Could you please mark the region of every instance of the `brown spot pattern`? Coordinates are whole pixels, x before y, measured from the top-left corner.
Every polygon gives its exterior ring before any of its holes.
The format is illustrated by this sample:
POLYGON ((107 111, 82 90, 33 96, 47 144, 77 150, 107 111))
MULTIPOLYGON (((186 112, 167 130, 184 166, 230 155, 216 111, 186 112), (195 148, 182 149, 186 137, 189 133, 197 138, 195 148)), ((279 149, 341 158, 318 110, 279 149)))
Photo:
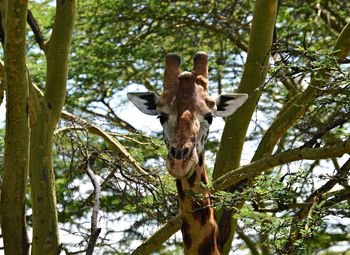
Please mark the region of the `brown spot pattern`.
POLYGON ((215 248, 215 240, 216 236, 215 234, 216 232, 214 228, 207 237, 205 237, 199 247, 198 254, 203 255, 209 255, 213 253, 215 248))
POLYGON ((187 179, 189 186, 192 187, 194 186, 197 174, 197 173, 195 170, 192 175, 187 179))
POLYGON ((224 210, 220 219, 219 226, 219 228, 218 245, 219 250, 222 251, 224 247, 224 245, 227 241, 229 237, 231 228, 232 211, 228 211, 224 210))
POLYGON ((198 164, 201 168, 203 165, 203 155, 202 152, 199 156, 199 159, 198 164))
POLYGON ((210 207, 207 207, 211 204, 210 203, 207 198, 206 200, 201 201, 200 203, 195 202, 194 201, 192 205, 193 211, 193 215, 194 219, 199 221, 201 225, 202 226, 206 224, 210 217, 211 211, 210 207))
POLYGON ((185 197, 185 195, 184 191, 182 187, 181 180, 177 179, 176 181, 176 185, 178 193, 179 198, 183 201, 185 197))
POLYGON ((192 245, 192 239, 189 232, 190 226, 187 220, 183 216, 182 221, 182 225, 181 229, 183 237, 183 241, 187 249, 189 249, 192 245))
POLYGON ((201 182, 205 184, 206 186, 208 183, 208 181, 207 176, 205 171, 202 171, 201 176, 201 182))

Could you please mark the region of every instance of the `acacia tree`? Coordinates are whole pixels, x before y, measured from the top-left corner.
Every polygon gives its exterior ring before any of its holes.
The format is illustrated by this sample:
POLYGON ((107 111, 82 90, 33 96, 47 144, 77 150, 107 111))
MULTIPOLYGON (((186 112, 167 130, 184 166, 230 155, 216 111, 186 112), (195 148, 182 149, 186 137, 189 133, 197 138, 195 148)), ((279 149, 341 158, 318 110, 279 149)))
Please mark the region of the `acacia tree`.
POLYGON ((45 41, 37 24, 28 7, 28 1, 3 1, 1 14, 3 18, 4 38, 4 79, 6 91, 6 130, 4 168, 1 198, 2 220, 1 224, 4 241, 4 249, 6 254, 28 254, 29 248, 26 231, 25 216, 25 200, 28 172, 29 167, 33 227, 32 254, 57 254, 59 250, 58 225, 56 204, 55 183, 52 158, 53 134, 63 106, 66 88, 68 55, 71 42, 76 5, 75 1, 56 1, 56 14, 50 39, 45 41), (32 29, 39 47, 44 52, 46 59, 46 82, 43 95, 33 85, 27 68, 26 57, 26 27, 27 19, 32 29))
POLYGON ((4 79, 8 97, 7 103, 6 130, 5 152, 4 159, 4 171, 1 198, 2 224, 2 231, 4 238, 5 252, 16 254, 28 254, 28 243, 26 231, 24 209, 24 204, 28 171, 29 155, 29 126, 28 111, 29 89, 28 81, 26 72, 25 53, 25 40, 18 40, 25 37, 26 25, 27 3, 23 2, 11 2, 7 1, 2 3, 3 8, 1 12, 3 19, 5 39, 5 69, 2 65, 4 75, 4 79))
MULTIPOLYGON (((243 208, 246 199, 253 203, 254 210, 270 213, 282 212, 295 206, 297 209, 289 226, 289 230, 283 233, 289 238, 282 244, 276 244, 279 240, 267 231, 272 230, 274 222, 271 218, 259 223, 260 235, 259 245, 263 254, 270 254, 270 249, 274 246, 276 251, 285 254, 299 254, 306 249, 304 245, 311 245, 307 240, 317 235, 313 233, 320 221, 321 211, 329 210, 323 204, 333 204, 326 199, 332 196, 328 193, 336 183, 344 182, 349 172, 349 160, 345 162, 343 166, 337 168, 337 173, 326 183, 306 196, 303 206, 281 205, 281 201, 277 201, 277 208, 273 208, 273 204, 260 198, 255 201, 250 197, 246 198, 244 193, 256 185, 256 177, 263 172, 271 173, 270 168, 293 161, 307 159, 318 159, 339 156, 348 153, 348 149, 336 152, 337 149, 329 147, 324 149, 335 152, 328 155, 318 154, 318 150, 297 149, 275 155, 271 155, 280 140, 288 136, 288 131, 308 110, 316 98, 325 96, 333 90, 330 79, 335 79, 350 49, 349 24, 342 28, 340 35, 335 41, 329 59, 325 59, 323 64, 317 67, 310 78, 310 84, 305 88, 286 101, 280 111, 267 129, 259 142, 251 164, 240 168, 240 163, 243 146, 248 127, 265 84, 266 75, 269 69, 269 55, 273 50, 272 46, 273 34, 278 7, 277 1, 256 1, 244 71, 237 92, 244 92, 250 95, 249 101, 232 116, 227 118, 225 127, 217 157, 213 176, 214 180, 213 185, 214 190, 227 189, 227 191, 242 197, 235 200, 228 206, 218 211, 219 227, 219 242, 222 246, 222 254, 228 254, 231 249, 233 237, 237 232, 251 250, 252 254, 260 254, 259 247, 252 242, 242 229, 237 229, 237 217, 232 217, 243 208), (267 206, 261 210, 260 206, 267 206)), ((336 117, 333 114, 319 120, 318 130, 311 133, 311 138, 301 148, 313 147, 317 140, 321 138, 339 123, 345 123, 348 119, 348 112, 336 117)), ((174 218, 134 252, 134 254, 143 254, 152 250, 172 233, 178 230, 180 218, 174 218)), ((348 187, 346 183, 342 190, 335 193, 338 202, 348 200, 348 187)), ((339 84, 332 84, 340 89, 347 89, 349 85, 348 74, 343 79, 344 88, 339 84)), ((337 148, 349 146, 349 140, 345 139, 337 148)), ((290 70, 286 60, 287 65, 278 66, 285 72, 290 70)), ((284 77, 285 82, 296 82, 288 77, 284 77)), ((321 11, 325 12, 326 7, 321 11)), ((259 185, 263 186, 260 181, 259 185)))
MULTIPOLYGON (((268 68, 268 56, 271 51, 273 30, 275 25, 274 17, 277 15, 277 1, 257 1, 255 5, 255 11, 252 26, 248 50, 248 54, 244 71, 238 90, 247 93, 251 96, 251 100, 237 113, 227 119, 214 172, 214 177, 219 178, 233 168, 239 167, 244 140, 250 120, 254 112, 257 101, 261 94, 260 86, 265 82, 266 75, 268 68), (236 125, 238 119, 241 125, 236 125)), ((294 125, 306 111, 313 99, 317 97, 317 93, 325 87, 325 83, 332 75, 331 69, 336 68, 338 61, 342 62, 344 58, 349 52, 350 28, 348 23, 337 39, 333 49, 335 61, 329 66, 322 67, 311 77, 310 84, 307 88, 286 102, 276 117, 266 131, 259 143, 251 162, 253 162, 273 153, 275 147, 281 138, 285 136, 288 129, 294 125)), ((237 227, 237 221, 232 219, 233 211, 240 210, 244 204, 244 199, 234 204, 232 209, 221 213, 219 226, 221 233, 230 233, 226 236, 221 236, 223 244, 223 254, 227 254, 230 250, 233 237, 237 227)), ((311 205, 301 209, 295 216, 295 221, 291 228, 288 240, 283 249, 285 253, 292 254, 297 254, 297 249, 295 243, 301 236, 300 232, 302 227, 307 226, 295 226, 298 222, 310 216, 309 212, 311 205)), ((229 189, 232 193, 236 190, 240 191, 253 185, 255 179, 245 179, 241 180, 237 178, 229 189)), ((310 195, 305 201, 311 201, 316 197, 320 197, 331 188, 327 188, 310 195)), ((348 163, 345 163, 344 168, 342 171, 348 171, 348 163)), ((263 171, 268 171, 271 166, 267 166, 263 171)), ((299 160, 306 159, 300 154, 299 160)), ((269 238, 267 234, 264 239, 269 238)), ((345 187, 344 192, 347 192, 345 187)))

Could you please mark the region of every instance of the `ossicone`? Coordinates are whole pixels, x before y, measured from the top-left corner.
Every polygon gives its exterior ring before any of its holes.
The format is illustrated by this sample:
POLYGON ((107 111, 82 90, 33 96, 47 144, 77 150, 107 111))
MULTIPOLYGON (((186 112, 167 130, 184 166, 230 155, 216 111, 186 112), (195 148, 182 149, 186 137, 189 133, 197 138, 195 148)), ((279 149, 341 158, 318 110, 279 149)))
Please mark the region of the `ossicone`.
POLYGON ((174 53, 169 53, 165 58, 165 66, 164 85, 164 91, 169 90, 174 90, 178 82, 178 76, 180 73, 180 71, 181 57, 174 53))

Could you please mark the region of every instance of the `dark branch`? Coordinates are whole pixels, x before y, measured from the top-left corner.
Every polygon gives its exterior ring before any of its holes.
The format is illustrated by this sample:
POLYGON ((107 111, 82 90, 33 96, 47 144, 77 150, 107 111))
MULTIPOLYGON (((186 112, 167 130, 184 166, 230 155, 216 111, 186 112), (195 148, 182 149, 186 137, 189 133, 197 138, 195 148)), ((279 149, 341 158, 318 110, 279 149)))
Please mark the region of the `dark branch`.
POLYGON ((327 192, 330 190, 337 184, 348 177, 350 168, 350 159, 348 159, 343 165, 331 179, 329 180, 322 186, 313 192, 306 200, 306 202, 310 202, 315 199, 314 198, 326 193, 327 192))
MULTIPOLYGON (((313 192, 305 201, 306 204, 309 204, 309 206, 302 208, 298 211, 294 217, 288 239, 284 249, 287 251, 289 247, 293 247, 296 240, 300 239, 302 234, 300 227, 300 221, 307 218, 314 205, 319 204, 323 200, 322 195, 330 190, 338 183, 349 175, 350 163, 350 159, 348 159, 333 177, 327 182, 322 186, 313 192)), ((349 192, 347 191, 340 196, 337 196, 333 199, 329 200, 325 203, 329 206, 349 198, 349 192)))
POLYGON ((94 194, 93 209, 91 219, 91 235, 88 244, 86 252, 86 255, 92 255, 98 237, 101 231, 101 228, 98 228, 98 214, 100 207, 100 198, 101 188, 96 177, 93 172, 91 168, 91 167, 94 163, 97 157, 97 153, 95 152, 91 154, 91 156, 87 159, 86 164, 86 171, 94 187, 94 194))
MULTIPOLYGON (((115 173, 119 168, 114 168, 116 169, 113 169, 109 175, 105 178, 100 186, 100 188, 102 188, 106 186, 113 177, 114 179, 115 173)), ((84 202, 82 206, 83 207, 85 207, 87 205, 91 205, 93 200, 95 196, 95 190, 93 193, 89 195, 89 196, 84 202)))
POLYGON ((318 138, 319 139, 325 134, 331 130, 337 127, 342 125, 347 122, 350 118, 350 112, 347 112, 336 118, 332 121, 328 123, 321 128, 316 132, 314 133, 312 138, 302 146, 300 147, 303 148, 308 148, 314 146, 317 142, 318 138))
MULTIPOLYGON (((34 34, 35 38, 36 41, 41 49, 42 49, 44 41, 44 36, 43 36, 37 21, 30 10, 28 8, 27 13, 27 22, 31 28, 34 34)), ((0 12, 0 42, 3 43, 4 43, 5 39, 5 35, 3 26, 2 21, 2 15, 0 12)))
POLYGON ((325 207, 329 207, 333 206, 333 205, 343 201, 346 200, 348 201, 350 198, 350 189, 346 188, 348 189, 343 189, 338 191, 333 194, 331 194, 335 196, 331 199, 327 200, 325 204, 324 205, 325 207))
POLYGON ((3 26, 2 21, 2 13, 0 13, 0 41, 3 45, 5 40, 5 35, 3 26))
POLYGON ((35 38, 36 41, 41 49, 43 48, 44 38, 41 31, 37 21, 30 10, 28 8, 27 18, 27 22, 31 28, 34 34, 35 38))

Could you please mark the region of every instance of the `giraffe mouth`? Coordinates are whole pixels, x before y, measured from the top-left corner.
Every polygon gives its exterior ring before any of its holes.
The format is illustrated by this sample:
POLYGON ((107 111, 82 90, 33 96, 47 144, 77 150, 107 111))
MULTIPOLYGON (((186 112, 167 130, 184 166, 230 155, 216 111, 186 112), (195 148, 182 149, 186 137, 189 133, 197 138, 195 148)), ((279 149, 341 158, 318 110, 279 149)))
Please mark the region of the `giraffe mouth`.
POLYGON ((186 178, 187 177, 192 173, 193 167, 198 161, 198 158, 195 146, 191 151, 189 155, 189 156, 184 159, 179 159, 173 158, 168 154, 166 162, 168 172, 174 177, 178 179, 186 178))

